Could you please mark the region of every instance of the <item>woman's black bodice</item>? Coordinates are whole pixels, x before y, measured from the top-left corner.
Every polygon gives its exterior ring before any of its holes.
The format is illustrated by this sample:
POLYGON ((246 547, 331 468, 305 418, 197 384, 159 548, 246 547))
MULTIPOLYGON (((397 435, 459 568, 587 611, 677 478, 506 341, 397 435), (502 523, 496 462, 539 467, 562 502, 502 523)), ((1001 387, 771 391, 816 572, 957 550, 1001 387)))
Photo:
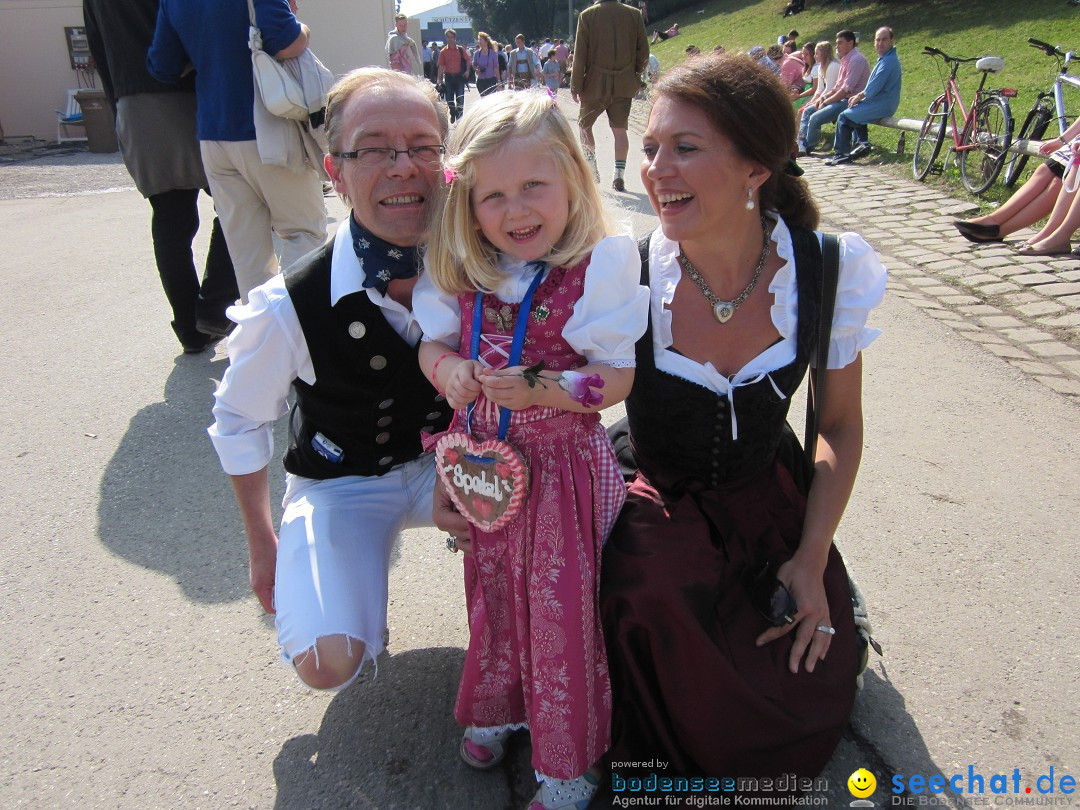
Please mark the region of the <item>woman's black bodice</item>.
MULTIPOLYGON (((821 252, 816 234, 812 230, 792 227, 791 232, 795 259, 798 299, 797 349, 794 361, 753 383, 737 387, 734 397, 738 431, 737 441, 732 439, 731 400, 707 388, 656 368, 653 352, 652 321, 636 347, 636 373, 632 391, 626 402, 631 445, 641 467, 647 471, 663 471, 666 481, 695 479, 712 488, 759 471, 773 461, 785 436, 790 397, 803 380, 817 340, 822 274, 821 252), (785 395, 780 398, 772 383, 785 395)), ((643 262, 643 284, 648 285, 648 264, 643 262)))

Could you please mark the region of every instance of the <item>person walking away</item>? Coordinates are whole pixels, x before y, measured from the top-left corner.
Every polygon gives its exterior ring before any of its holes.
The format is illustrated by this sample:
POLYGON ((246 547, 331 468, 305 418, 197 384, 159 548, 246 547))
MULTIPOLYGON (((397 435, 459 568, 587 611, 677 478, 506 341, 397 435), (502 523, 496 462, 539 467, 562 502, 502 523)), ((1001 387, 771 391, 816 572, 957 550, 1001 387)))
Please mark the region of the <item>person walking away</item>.
POLYGON ((240 295, 219 218, 214 216, 202 282, 195 266, 192 244, 199 227, 198 194, 208 186, 200 154, 196 126, 195 76, 191 74, 176 85, 165 85, 151 77, 145 64, 158 12, 158 0, 84 0, 83 8, 88 44, 106 95, 115 112, 118 140, 124 162, 139 191, 147 198, 152 208, 151 233, 157 270, 174 318, 170 324, 185 353, 200 353, 229 333, 232 326, 224 312, 240 295))
POLYGON ((600 181, 595 155, 595 143, 592 128, 599 115, 605 112, 615 140, 615 167, 612 187, 619 192, 625 191, 624 175, 629 148, 627 129, 632 100, 640 86, 640 75, 648 62, 649 42, 640 11, 615 0, 599 0, 579 14, 571 79, 571 94, 574 101, 581 103, 579 122, 580 134, 586 157, 593 169, 594 180, 600 181))
MULTIPOLYGON (((153 39, 146 61, 151 76, 165 84, 176 84, 192 65, 196 71, 197 125, 202 159, 233 264, 242 301, 252 289, 280 272, 272 237, 275 232, 282 242, 281 269, 323 244, 326 238, 326 217, 318 168, 309 164, 298 126, 282 119, 269 122, 280 127, 285 162, 264 162, 256 137, 254 110, 255 93, 248 37, 250 22, 247 4, 214 0, 161 0, 153 39)), ((254 11, 265 51, 279 60, 299 56, 309 46, 310 30, 296 19, 287 0, 254 0, 254 11)))
POLYGON ((485 531, 469 525, 465 571, 470 637, 454 716, 466 729, 459 752, 467 765, 486 771, 502 761, 511 732, 526 724, 532 737, 532 763, 540 781, 531 809, 585 807, 597 785, 592 767, 608 746, 610 694, 597 606, 600 549, 625 495, 621 475, 597 410, 623 400, 633 380, 633 341, 644 332, 649 294, 639 283, 640 263, 633 240, 613 235, 571 126, 544 91, 487 96, 464 117, 450 140, 446 165, 449 187, 437 214, 414 304, 424 335, 420 365, 457 410, 452 431, 470 430, 475 440, 503 438, 519 452, 529 473, 521 511, 501 528, 485 531))

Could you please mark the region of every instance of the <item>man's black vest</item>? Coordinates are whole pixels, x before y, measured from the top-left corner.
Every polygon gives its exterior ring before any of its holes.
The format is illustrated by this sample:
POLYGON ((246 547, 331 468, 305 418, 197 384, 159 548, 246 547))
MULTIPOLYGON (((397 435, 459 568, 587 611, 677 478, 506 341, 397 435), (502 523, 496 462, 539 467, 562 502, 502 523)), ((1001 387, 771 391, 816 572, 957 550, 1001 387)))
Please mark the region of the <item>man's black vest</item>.
POLYGON ((285 271, 285 283, 307 343, 316 378, 314 386, 297 379, 292 383, 297 397, 290 416, 290 442, 283 462, 288 472, 314 479, 327 479, 350 475, 381 475, 395 465, 415 459, 422 454, 420 432, 434 433, 447 428, 453 411, 423 375, 418 366, 418 347, 408 345, 385 319, 380 308, 371 301, 366 290, 347 295, 330 307, 331 262, 334 244, 333 239, 306 260, 285 271), (334 463, 317 452, 311 441, 319 432, 345 452, 340 463, 334 463))

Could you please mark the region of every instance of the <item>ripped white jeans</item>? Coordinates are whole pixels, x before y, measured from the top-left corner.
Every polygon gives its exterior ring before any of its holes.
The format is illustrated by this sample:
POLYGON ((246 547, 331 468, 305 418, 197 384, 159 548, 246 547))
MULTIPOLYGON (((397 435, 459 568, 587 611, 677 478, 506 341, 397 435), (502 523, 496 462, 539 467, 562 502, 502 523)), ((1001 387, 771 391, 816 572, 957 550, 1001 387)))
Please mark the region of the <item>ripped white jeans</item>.
POLYGON ((282 658, 287 664, 313 647, 317 656, 317 639, 330 635, 345 635, 366 645, 364 661, 375 659, 384 649, 387 624, 388 579, 391 551, 401 530, 432 525, 432 494, 436 472, 433 457, 426 455, 395 467, 382 476, 352 476, 322 481, 288 475, 277 557, 275 592, 276 626, 282 658))

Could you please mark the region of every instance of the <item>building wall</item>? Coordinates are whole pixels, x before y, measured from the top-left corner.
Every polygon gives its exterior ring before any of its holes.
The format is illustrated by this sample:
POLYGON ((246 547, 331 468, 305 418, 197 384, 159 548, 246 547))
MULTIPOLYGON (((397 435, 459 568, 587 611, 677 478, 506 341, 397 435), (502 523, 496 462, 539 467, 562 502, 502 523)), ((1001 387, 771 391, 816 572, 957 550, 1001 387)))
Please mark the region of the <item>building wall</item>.
MULTIPOLYGON (((64 28, 83 25, 82 0, 0 0, 0 124, 7 139, 28 135, 51 141, 56 137, 56 110, 64 107, 68 89, 79 87, 77 74, 70 64, 64 28)), ((385 46, 387 33, 393 26, 393 0, 303 0, 300 4, 300 17, 312 30, 312 49, 330 70, 339 75, 362 65, 386 65, 385 46)), ((218 0, 222 2, 245 2, 241 0, 218 0)))
MULTIPOLYGON (((450 28, 455 30, 459 45, 469 45, 476 44, 471 19, 460 11, 456 2, 452 2, 417 14, 413 17, 419 22, 420 40, 445 42, 443 31, 450 28)), ((410 22, 410 36, 413 29, 410 22)))

